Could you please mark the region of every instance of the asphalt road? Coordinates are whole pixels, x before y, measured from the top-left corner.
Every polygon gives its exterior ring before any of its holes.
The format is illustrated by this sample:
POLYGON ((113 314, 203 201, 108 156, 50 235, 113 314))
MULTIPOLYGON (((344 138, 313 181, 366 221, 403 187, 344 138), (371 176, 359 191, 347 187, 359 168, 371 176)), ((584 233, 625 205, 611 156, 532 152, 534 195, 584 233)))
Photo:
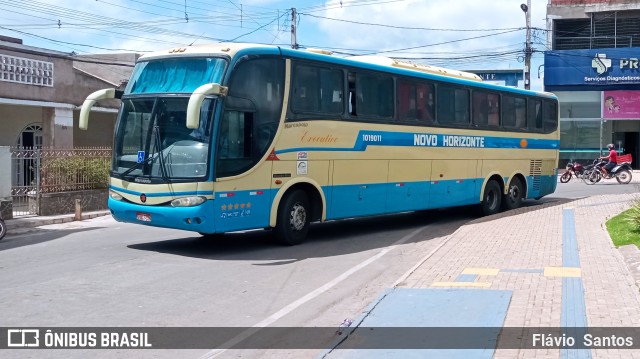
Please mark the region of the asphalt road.
MULTIPOLYGON (((205 239, 194 233, 118 223, 106 216, 87 221, 41 227, 38 231, 8 236, 0 242, 0 326, 79 327, 206 327, 303 326, 338 327, 344 320, 357 318, 366 307, 395 283, 426 255, 435 250, 445 237, 467 222, 478 217, 472 208, 423 212, 314 224, 308 241, 299 246, 283 247, 273 242, 267 231, 252 231, 205 239)), ((193 358, 216 355, 221 358, 246 357, 312 357, 320 351, 273 351, 143 350, 10 350, 0 356, 22 358, 61 357, 128 357, 193 358)), ((566 202, 593 194, 638 192, 638 184, 620 185, 616 182, 588 185, 575 180, 565 184, 558 183, 558 192, 539 201, 525 201, 526 206, 566 202)))

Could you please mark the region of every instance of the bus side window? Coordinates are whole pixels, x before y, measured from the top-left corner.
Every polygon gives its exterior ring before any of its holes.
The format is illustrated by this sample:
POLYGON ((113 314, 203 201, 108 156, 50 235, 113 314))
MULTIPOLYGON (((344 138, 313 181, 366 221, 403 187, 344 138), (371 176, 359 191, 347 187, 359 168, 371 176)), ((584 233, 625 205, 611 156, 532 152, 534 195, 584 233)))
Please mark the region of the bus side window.
POLYGON ((500 120, 499 116, 500 112, 500 99, 499 95, 495 94, 488 94, 488 122, 489 126, 498 127, 500 124, 500 120))
POLYGON ((356 74, 353 72, 348 72, 348 90, 349 96, 348 111, 349 115, 353 116, 357 116, 356 105, 357 101, 356 100, 356 74))
POLYGON ((473 117, 472 119, 475 126, 488 126, 495 127, 499 126, 499 96, 496 94, 488 93, 481 91, 473 91, 473 117))
POLYGON ((398 120, 402 122, 415 122, 432 123, 434 119, 433 94, 433 84, 413 83, 400 79, 397 83, 397 93, 396 91, 397 102, 398 120))
POLYGON ((515 127, 521 129, 526 130, 527 126, 526 100, 523 98, 515 98, 515 110, 516 120, 515 127))
POLYGON ((379 76, 368 74, 361 74, 356 74, 355 90, 355 101, 358 115, 363 116, 368 116, 382 118, 389 118, 393 117, 394 111, 394 90, 393 79, 389 76, 379 76))
POLYGON ((469 124, 469 91, 465 89, 459 89, 443 85, 437 87, 437 122, 444 124, 469 124))
POLYGON ((508 95, 502 95, 502 124, 505 128, 514 129, 522 129, 526 130, 526 102, 524 98, 516 97, 508 95))
POLYGON ((297 65, 294 71, 293 94, 291 107, 294 112, 308 113, 339 114, 343 112, 342 96, 343 88, 343 76, 341 71, 313 66, 303 65, 297 65))
POLYGON ((556 131, 558 124, 558 120, 557 103, 549 100, 544 102, 544 121, 543 125, 546 132, 556 131))
POLYGON ((542 104, 540 100, 529 99, 528 104, 528 128, 532 130, 543 130, 542 108, 542 104))
POLYGON ((416 90, 417 116, 418 120, 422 122, 433 123, 435 118, 435 111, 433 98, 434 96, 434 86, 431 84, 418 84, 416 90))
POLYGON ((484 126, 488 125, 488 94, 484 92, 478 91, 473 91, 472 102, 473 100, 473 113, 472 120, 474 125, 479 126, 484 126))
POLYGON ((285 62, 281 59, 268 57, 245 60, 237 64, 233 70, 229 83, 229 92, 226 97, 224 113, 218 131, 215 176, 219 177, 232 176, 245 172, 260 161, 266 154, 278 128, 283 102, 285 70, 285 62))

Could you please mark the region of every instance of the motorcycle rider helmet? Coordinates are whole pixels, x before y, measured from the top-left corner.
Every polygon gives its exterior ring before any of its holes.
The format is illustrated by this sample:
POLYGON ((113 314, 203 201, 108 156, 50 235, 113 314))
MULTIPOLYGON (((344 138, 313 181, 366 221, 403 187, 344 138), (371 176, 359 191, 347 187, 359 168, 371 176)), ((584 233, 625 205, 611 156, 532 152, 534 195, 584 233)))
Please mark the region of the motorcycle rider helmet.
POLYGON ((610 150, 614 148, 614 145, 612 144, 608 144, 607 147, 608 150, 610 150))

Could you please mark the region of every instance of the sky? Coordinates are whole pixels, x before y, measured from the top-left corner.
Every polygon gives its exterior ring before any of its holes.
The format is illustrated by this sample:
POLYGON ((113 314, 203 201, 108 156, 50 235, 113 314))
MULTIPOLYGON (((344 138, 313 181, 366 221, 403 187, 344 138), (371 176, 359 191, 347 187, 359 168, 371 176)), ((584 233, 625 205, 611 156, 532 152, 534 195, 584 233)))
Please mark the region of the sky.
MULTIPOLYGON (((292 8, 297 11, 296 26, 297 44, 302 48, 321 48, 333 51, 335 56, 376 55, 403 59, 410 62, 463 70, 523 69, 526 34, 526 17, 520 6, 525 0, 313 0, 293 1, 271 0, 0 0, 0 35, 21 38, 26 45, 82 55, 121 52, 146 52, 182 46, 229 41, 291 46, 292 8)), ((543 52, 547 50, 546 15, 547 0, 531 0, 532 54, 531 89, 542 90, 543 52)))

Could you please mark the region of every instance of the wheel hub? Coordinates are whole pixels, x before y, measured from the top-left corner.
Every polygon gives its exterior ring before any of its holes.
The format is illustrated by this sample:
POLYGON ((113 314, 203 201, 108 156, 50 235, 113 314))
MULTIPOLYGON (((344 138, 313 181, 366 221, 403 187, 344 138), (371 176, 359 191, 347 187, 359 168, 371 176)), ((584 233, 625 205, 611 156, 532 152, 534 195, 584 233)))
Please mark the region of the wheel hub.
POLYGON ((306 210, 301 204, 297 204, 292 207, 290 222, 292 228, 299 231, 303 229, 306 223, 306 210))
POLYGON ((517 200, 519 197, 519 190, 518 186, 511 186, 511 187, 509 191, 510 196, 512 200, 517 200))

